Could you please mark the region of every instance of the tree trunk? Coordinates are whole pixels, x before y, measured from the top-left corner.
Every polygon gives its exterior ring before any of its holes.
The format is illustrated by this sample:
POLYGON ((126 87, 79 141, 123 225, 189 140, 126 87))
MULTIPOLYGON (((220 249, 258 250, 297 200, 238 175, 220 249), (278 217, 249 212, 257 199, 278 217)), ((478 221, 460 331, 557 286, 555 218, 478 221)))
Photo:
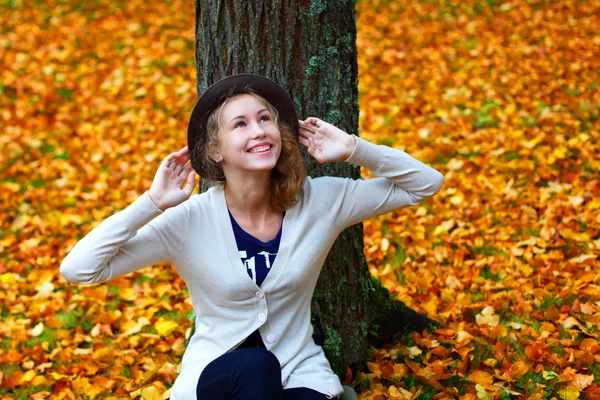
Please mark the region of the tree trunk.
MULTIPOLYGON (((196 0, 196 65, 198 93, 202 93, 213 83, 225 76, 242 72, 260 74, 274 80, 288 90, 296 104, 300 119, 316 116, 351 134, 358 134, 358 73, 356 39, 355 1, 305 0, 301 1, 285 0, 196 0)), ((417 314, 393 298, 369 273, 363 250, 363 235, 362 224, 358 224, 343 231, 331 250, 321 273, 312 301, 312 314, 315 341, 322 346, 335 372, 343 379, 348 367, 354 370, 363 363, 368 346, 391 342, 393 334, 417 324, 416 329, 423 329, 429 320, 417 314)), ((304 158, 310 175, 314 177, 324 175, 360 178, 360 167, 342 162, 319 165, 303 150, 304 158)), ((200 192, 210 187, 210 182, 202 180, 200 192)))

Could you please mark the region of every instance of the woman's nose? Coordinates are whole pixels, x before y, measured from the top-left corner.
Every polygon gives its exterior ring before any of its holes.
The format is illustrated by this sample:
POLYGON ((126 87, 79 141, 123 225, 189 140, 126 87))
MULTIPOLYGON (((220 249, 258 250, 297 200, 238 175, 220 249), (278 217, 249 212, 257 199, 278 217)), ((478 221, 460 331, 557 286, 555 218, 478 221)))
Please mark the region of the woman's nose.
POLYGON ((253 137, 261 137, 265 136, 265 132, 261 124, 255 123, 254 125, 253 123, 253 128, 252 133, 253 131, 253 137))

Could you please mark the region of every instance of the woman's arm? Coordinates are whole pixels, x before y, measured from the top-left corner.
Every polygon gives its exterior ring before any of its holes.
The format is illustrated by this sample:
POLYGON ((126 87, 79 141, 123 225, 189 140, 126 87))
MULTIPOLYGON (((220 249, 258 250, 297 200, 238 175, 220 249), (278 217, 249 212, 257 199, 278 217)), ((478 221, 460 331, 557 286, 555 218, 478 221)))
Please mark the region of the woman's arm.
POLYGON ((369 218, 407 206, 415 205, 440 191, 444 179, 441 173, 416 159, 403 151, 386 146, 373 144, 359 137, 350 135, 334 126, 312 116, 300 124, 300 143, 309 148, 309 153, 320 162, 327 162, 343 160, 365 167, 378 178, 363 180, 330 177, 314 179, 314 183, 318 188, 318 194, 336 226, 342 229, 369 218), (350 137, 355 137, 356 145, 353 149, 347 150, 350 137))
POLYGON ((182 206, 163 211, 152 201, 147 190, 125 209, 107 218, 77 243, 60 264, 60 273, 68 282, 80 284, 103 283, 151 265, 174 260, 182 248, 183 238, 187 229, 187 217, 182 206))
POLYGON ((190 164, 185 165, 189 158, 186 146, 179 151, 171 154, 165 158, 158 169, 151 188, 143 194, 125 209, 109 217, 92 230, 74 246, 60 265, 60 273, 68 282, 84 284, 105 282, 148 266, 160 263, 173 261, 182 249, 188 221, 188 208, 184 202, 190 197, 196 182, 190 164), (186 185, 182 188, 184 181, 186 185))

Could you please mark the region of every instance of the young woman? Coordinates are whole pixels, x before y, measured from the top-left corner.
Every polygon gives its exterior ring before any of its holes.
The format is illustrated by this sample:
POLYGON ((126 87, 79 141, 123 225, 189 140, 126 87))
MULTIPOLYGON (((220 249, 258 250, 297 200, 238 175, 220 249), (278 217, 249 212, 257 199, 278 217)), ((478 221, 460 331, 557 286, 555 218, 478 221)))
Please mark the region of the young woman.
POLYGON ((233 399, 335 399, 344 391, 322 350, 313 340, 310 313, 311 298, 323 263, 335 239, 343 229, 368 218, 403 207, 416 204, 438 192, 443 182, 441 174, 402 151, 370 143, 315 117, 300 121, 291 97, 277 83, 258 75, 240 74, 227 77, 212 85, 198 100, 191 115, 187 133, 188 145, 163 160, 149 189, 124 210, 109 217, 79 241, 61 264, 60 273, 72 283, 92 283, 105 282, 150 265, 170 262, 187 284, 196 316, 196 329, 183 357, 181 371, 172 389, 173 400, 233 399), (298 142, 320 163, 347 161, 367 168, 379 178, 364 180, 331 177, 309 178, 304 171, 298 142), (196 174, 219 183, 204 193, 192 195, 196 174))

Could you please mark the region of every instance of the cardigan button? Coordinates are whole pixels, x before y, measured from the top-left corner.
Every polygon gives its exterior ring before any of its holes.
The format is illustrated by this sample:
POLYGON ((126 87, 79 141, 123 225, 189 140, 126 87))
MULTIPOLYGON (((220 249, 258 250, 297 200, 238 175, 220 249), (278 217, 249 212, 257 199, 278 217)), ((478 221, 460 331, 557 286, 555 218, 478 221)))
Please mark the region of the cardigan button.
POLYGON ((275 341, 275 336, 272 334, 268 334, 266 338, 266 341, 269 343, 274 343, 275 341))
POLYGON ((264 293, 262 291, 258 291, 255 293, 256 297, 261 298, 261 299, 264 298, 264 293))
POLYGON ((263 313, 259 313, 257 317, 260 322, 265 322, 266 320, 266 315, 263 313))

